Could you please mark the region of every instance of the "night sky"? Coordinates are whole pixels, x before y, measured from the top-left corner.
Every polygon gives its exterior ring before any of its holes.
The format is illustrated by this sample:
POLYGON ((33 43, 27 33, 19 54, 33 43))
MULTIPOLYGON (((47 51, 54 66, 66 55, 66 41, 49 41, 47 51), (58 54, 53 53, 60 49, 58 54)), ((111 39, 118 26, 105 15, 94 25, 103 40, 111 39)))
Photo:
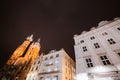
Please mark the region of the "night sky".
POLYGON ((54 49, 58 50, 62 48, 64 48, 67 53, 74 59, 75 59, 74 54, 74 42, 73 37, 75 34, 79 34, 83 31, 89 31, 91 27, 96 27, 99 22, 103 20, 112 20, 116 17, 120 17, 120 7, 119 0, 2 0, 0 7, 0 21, 1 19, 0 28, 0 66, 2 66, 8 59, 13 52, 26 38, 28 36, 32 34, 34 35, 34 41, 37 41, 38 38, 42 39, 41 40, 40 45, 41 43, 41 50, 40 52, 48 53, 50 50, 54 49))

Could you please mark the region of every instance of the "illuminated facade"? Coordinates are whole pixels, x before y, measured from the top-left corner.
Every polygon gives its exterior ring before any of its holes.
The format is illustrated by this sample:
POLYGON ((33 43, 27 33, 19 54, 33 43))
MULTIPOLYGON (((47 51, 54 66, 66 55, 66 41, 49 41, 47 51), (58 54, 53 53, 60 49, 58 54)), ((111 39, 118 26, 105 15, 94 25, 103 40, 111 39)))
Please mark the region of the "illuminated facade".
POLYGON ((39 56, 40 47, 39 40, 37 42, 33 42, 33 35, 30 35, 32 36, 26 38, 26 39, 14 52, 11 56, 10 58, 5 65, 3 69, 4 71, 3 76, 2 74, 1 80, 25 80, 26 78, 26 76, 31 67, 32 63, 33 65, 34 59, 38 56, 39 56))
POLYGON ((84 31, 79 35, 74 35, 74 39, 75 43, 74 48, 76 60, 76 80, 120 80, 120 18, 116 18, 112 21, 103 21, 98 24, 98 27, 94 28, 94 27, 89 31, 88 32, 84 31))
POLYGON ((62 49, 58 51, 53 50, 49 52, 49 53, 45 55, 41 55, 40 57, 36 58, 36 59, 31 68, 27 76, 26 80, 74 80, 75 70, 75 64, 73 60, 69 57, 69 54, 68 56, 64 49, 62 49))

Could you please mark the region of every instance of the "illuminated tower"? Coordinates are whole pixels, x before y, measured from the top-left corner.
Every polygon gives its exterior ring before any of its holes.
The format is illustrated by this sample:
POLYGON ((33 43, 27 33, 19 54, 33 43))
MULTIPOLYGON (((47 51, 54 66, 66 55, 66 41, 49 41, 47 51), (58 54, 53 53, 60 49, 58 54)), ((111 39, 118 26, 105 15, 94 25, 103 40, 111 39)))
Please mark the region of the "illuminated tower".
POLYGON ((39 40, 36 42, 32 42, 33 40, 33 35, 30 35, 32 36, 26 38, 26 40, 22 43, 23 44, 19 46, 14 52, 10 58, 7 62, 5 66, 4 67, 4 72, 5 72, 1 79, 2 80, 25 80, 27 74, 31 66, 34 61, 35 58, 39 55, 40 47, 39 40))

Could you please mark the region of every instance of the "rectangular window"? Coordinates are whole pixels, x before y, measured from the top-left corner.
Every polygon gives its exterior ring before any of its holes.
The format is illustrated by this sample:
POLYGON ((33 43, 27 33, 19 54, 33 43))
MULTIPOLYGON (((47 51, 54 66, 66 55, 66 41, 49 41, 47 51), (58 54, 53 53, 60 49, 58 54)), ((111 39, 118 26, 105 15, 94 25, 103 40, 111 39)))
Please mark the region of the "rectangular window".
POLYGON ((38 65, 36 68, 37 71, 38 67, 38 65))
POLYGON ((84 47, 82 47, 84 52, 88 50, 87 49, 85 45, 84 47))
POLYGON ((44 79, 46 80, 50 80, 50 77, 49 76, 44 79))
POLYGON ((109 60, 106 55, 102 55, 104 56, 100 56, 100 58, 104 65, 108 65, 111 64, 109 60))
POLYGON ((43 80, 43 77, 40 77, 40 80, 43 80))
POLYGON ((82 43, 84 43, 84 40, 79 41, 82 43))
POLYGON ((95 48, 100 48, 99 44, 98 43, 94 43, 95 48))
POLYGON ((92 40, 96 38, 93 36, 89 38, 92 40))
POLYGON ((58 80, 58 76, 54 76, 53 79, 54 80, 58 80))
POLYGON ((85 60, 87 64, 88 69, 89 67, 93 67, 93 64, 91 59, 89 58, 85 59, 85 60))
POLYGON ((50 56, 50 59, 54 58, 52 57, 54 56, 50 56))
POLYGON ((107 40, 109 43, 110 44, 115 44, 116 42, 111 38, 107 40))
POLYGON ((120 52, 118 53, 117 53, 120 57, 120 52))
POLYGON ((120 30, 120 27, 116 28, 119 30, 120 30))
POLYGON ((38 65, 40 62, 41 61, 38 61, 38 65))
POLYGON ((47 60, 47 57, 44 59, 47 60))
POLYGON ((108 35, 108 34, 109 33, 106 32, 102 33, 103 36, 108 35))
POLYGON ((59 57, 59 54, 57 54, 56 57, 59 57))

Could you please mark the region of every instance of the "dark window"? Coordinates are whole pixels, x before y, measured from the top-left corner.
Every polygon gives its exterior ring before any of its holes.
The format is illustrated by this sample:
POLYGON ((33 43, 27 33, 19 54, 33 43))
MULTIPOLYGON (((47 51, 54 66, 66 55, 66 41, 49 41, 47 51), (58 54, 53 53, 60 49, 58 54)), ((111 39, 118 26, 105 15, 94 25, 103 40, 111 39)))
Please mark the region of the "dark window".
POLYGON ((87 52, 87 49, 85 45, 83 48, 84 53, 86 50, 87 52))
POLYGON ((100 45, 98 43, 94 43, 95 48, 100 48, 100 45))
POLYGON ((109 33, 106 32, 102 33, 103 36, 108 35, 108 34, 109 33))
POLYGON ((120 27, 116 28, 119 30, 120 30, 120 27))
POLYGON ((100 56, 100 58, 102 61, 104 65, 106 65, 111 64, 107 57, 108 56, 103 55, 105 56, 100 56))
POLYGON ((38 65, 40 62, 41 61, 38 61, 38 65))
POLYGON ((88 69, 89 67, 93 67, 93 64, 91 59, 89 58, 85 59, 85 60, 87 64, 88 69))
POLYGON ((59 57, 59 54, 57 54, 56 57, 59 57))
POLYGON ((38 65, 36 68, 37 71, 38 67, 38 65))
POLYGON ((58 80, 58 76, 54 76, 54 78, 53 76, 54 80, 58 80))
POLYGON ((109 44, 115 44, 116 42, 111 38, 109 39, 108 40, 109 44))
POLYGON ((120 53, 116 53, 119 55, 120 57, 120 53))
POLYGON ((52 59, 54 57, 52 56, 49 58, 52 59))
POLYGON ((47 60, 47 57, 44 59, 47 60))
POLYGON ((43 80, 43 77, 40 77, 40 80, 43 80))
POLYGON ((89 38, 92 40, 96 38, 93 36, 89 38))
POLYGON ((79 41, 82 43, 84 43, 84 40, 79 41))

